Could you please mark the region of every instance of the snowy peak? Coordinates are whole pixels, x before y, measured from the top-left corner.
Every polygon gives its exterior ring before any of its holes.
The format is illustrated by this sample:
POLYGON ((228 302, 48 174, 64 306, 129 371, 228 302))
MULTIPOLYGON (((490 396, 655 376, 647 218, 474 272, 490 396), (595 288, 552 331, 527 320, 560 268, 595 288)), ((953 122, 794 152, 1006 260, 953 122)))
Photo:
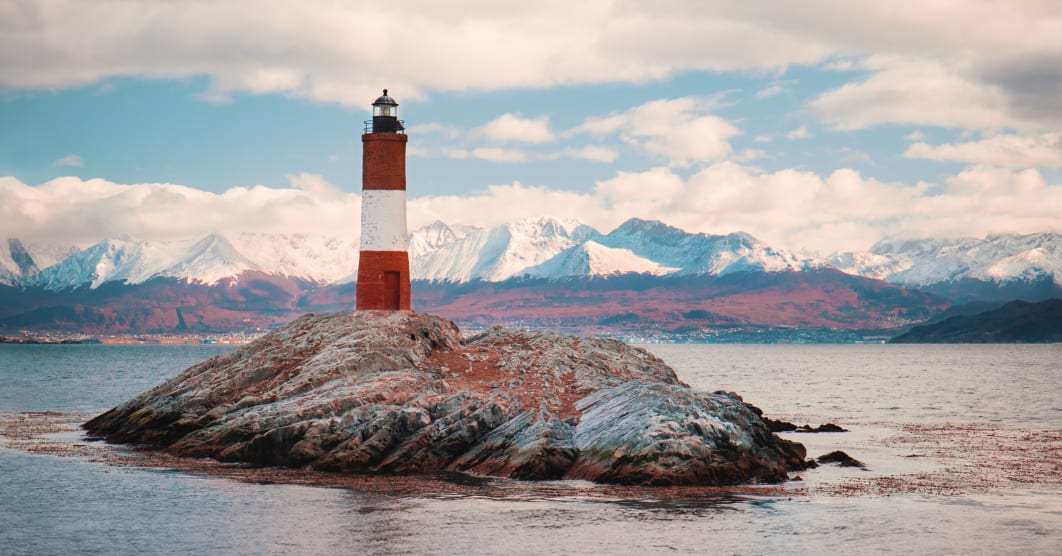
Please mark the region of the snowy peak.
POLYGON ((418 243, 418 251, 412 254, 411 272, 414 279, 459 282, 476 280, 499 281, 525 274, 528 269, 544 262, 564 250, 600 235, 597 231, 574 220, 544 217, 529 219, 484 229, 480 228, 464 229, 461 237, 451 229, 452 237, 435 224, 429 227, 435 229, 427 231, 419 230, 412 236, 425 238, 423 243, 418 243), (441 241, 430 242, 433 237, 441 241), (430 250, 423 246, 433 246, 430 250))
POLYGON ((107 239, 74 254, 55 265, 42 271, 31 280, 31 284, 55 290, 79 286, 87 284, 94 288, 120 274, 122 270, 131 266, 133 261, 140 259, 144 243, 123 239, 107 239))
POLYGON ((250 261, 259 269, 264 272, 302 278, 312 282, 327 283, 342 282, 348 277, 356 274, 359 244, 356 238, 343 240, 335 237, 297 234, 274 234, 242 233, 232 238, 232 244, 237 252, 250 261))
MULTIPOLYGON (((410 233, 411 272, 414 279, 462 283, 477 280, 496 282, 523 276, 550 278, 605 276, 633 273, 656 275, 723 275, 743 271, 766 272, 801 271, 832 266, 849 273, 919 288, 969 278, 1001 284, 1016 280, 1033 281, 1049 277, 1062 286, 1062 234, 998 235, 977 239, 881 240, 868 252, 835 254, 826 261, 770 246, 745 232, 718 235, 692 233, 655 221, 630 219, 606 235, 575 220, 541 217, 485 228, 451 225, 438 221, 410 233)), ((34 285, 56 290, 86 286, 94 288, 112 280, 137 284, 159 276, 211 284, 253 270, 323 284, 346 283, 357 277, 358 239, 296 234, 245 233, 234 235, 211 234, 181 241, 146 241, 125 237, 104 240, 83 250, 16 239, 0 240, 0 285, 34 285)))
POLYGON ((602 242, 606 246, 626 249, 643 258, 654 261, 664 266, 681 269, 681 274, 702 274, 721 275, 741 271, 764 271, 769 272, 806 270, 826 266, 823 262, 788 251, 772 248, 750 235, 742 232, 733 233, 724 236, 699 233, 691 233, 657 222, 631 219, 606 236, 602 242))
POLYGON ((78 251, 77 247, 45 242, 22 241, 18 238, 9 238, 0 242, 0 285, 16 286, 27 283, 43 269, 53 265, 78 251))
POLYGON ((210 283, 259 267, 240 255, 225 238, 212 234, 198 240, 166 242, 151 242, 128 239, 108 239, 79 252, 38 274, 30 283, 54 290, 86 286, 96 288, 106 282, 121 281, 132 284, 138 284, 155 277, 171 277, 210 283))
POLYGON ((473 280, 498 281, 525 275, 539 277, 606 276, 628 273, 669 274, 673 273, 717 275, 740 271, 770 271, 803 270, 824 266, 823 262, 786 251, 774 249, 745 233, 737 233, 721 236, 689 233, 656 221, 630 219, 607 235, 574 220, 551 218, 534 218, 486 229, 467 229, 459 236, 439 221, 411 234, 412 275, 416 279, 461 282, 473 280))
POLYGON ((39 272, 38 266, 18 238, 9 238, 4 245, 0 245, 0 284, 9 285, 15 285, 39 272))
POLYGON ((470 233, 481 228, 450 226, 438 220, 433 223, 417 230, 409 235, 409 254, 412 259, 419 258, 466 237, 470 233))
POLYGON ((605 277, 626 274, 647 274, 657 276, 669 274, 679 269, 666 267, 655 262, 638 256, 628 249, 610 248, 591 240, 565 250, 542 264, 527 269, 527 274, 537 277, 555 278, 564 277, 605 277))
POLYGON ((189 245, 184 242, 175 242, 171 244, 145 244, 143 264, 142 268, 130 270, 128 281, 132 283, 139 283, 154 277, 169 277, 208 283, 215 283, 223 278, 235 276, 247 270, 261 270, 260 266, 240 254, 228 239, 218 234, 211 234, 189 245), (161 269, 156 267, 164 265, 161 269))
POLYGON ((917 287, 951 282, 967 278, 1000 283, 1028 281, 1052 275, 1056 284, 1062 285, 1062 234, 1041 233, 1026 235, 1009 234, 988 236, 982 239, 968 238, 948 239, 892 240, 878 242, 866 253, 843 253, 831 256, 829 260, 834 266, 846 272, 884 279, 890 282, 917 287))

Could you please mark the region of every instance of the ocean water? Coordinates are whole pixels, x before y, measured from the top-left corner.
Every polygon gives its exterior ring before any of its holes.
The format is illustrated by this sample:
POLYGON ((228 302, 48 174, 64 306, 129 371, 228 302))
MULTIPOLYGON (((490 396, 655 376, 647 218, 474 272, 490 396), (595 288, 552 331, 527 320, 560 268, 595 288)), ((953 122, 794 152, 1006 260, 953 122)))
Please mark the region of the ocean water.
MULTIPOLYGON (((362 487, 330 487, 258 483, 155 466, 121 465, 78 455, 37 453, 0 438, 0 554, 648 554, 821 554, 825 552, 917 554, 1057 554, 1062 552, 1062 432, 1062 345, 1002 346, 856 345, 655 345, 647 347, 672 365, 684 381, 699 389, 735 391, 773 417, 814 424, 833 422, 850 429, 850 433, 785 435, 806 444, 812 457, 839 448, 865 463, 867 469, 821 466, 778 489, 613 489, 575 482, 536 483, 455 477, 391 487, 385 478, 362 487)), ((224 346, 0 346, 0 420, 9 425, 24 412, 55 412, 78 417, 102 412, 172 376, 193 363, 232 348, 224 346)), ((50 438, 55 442, 84 443, 79 434, 69 429, 50 438)))

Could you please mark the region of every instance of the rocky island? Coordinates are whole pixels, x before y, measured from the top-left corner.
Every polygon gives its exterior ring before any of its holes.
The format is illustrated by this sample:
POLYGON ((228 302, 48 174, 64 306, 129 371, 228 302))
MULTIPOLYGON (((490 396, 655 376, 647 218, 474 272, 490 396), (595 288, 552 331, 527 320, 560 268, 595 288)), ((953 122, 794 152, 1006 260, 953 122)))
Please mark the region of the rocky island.
POLYGON ((806 467, 804 446, 774 436, 758 410, 731 392, 696 392, 679 380, 673 370, 651 353, 615 340, 496 328, 465 338, 454 323, 443 318, 407 311, 359 311, 319 315, 310 313, 238 350, 197 364, 176 377, 83 424, 90 434, 111 442, 140 444, 179 455, 264 466, 304 467, 346 473, 408 473, 452 471, 521 479, 578 479, 607 483, 660 485, 716 485, 787 480, 787 471, 806 467))

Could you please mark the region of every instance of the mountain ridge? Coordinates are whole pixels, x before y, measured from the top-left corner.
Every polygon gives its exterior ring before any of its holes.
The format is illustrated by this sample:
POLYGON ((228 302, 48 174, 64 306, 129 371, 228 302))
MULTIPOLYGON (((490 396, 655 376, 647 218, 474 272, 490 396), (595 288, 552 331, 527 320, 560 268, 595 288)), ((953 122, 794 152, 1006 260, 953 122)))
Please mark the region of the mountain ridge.
MULTIPOLYGON (((939 294, 957 301, 1048 298, 1062 292, 1062 233, 996 234, 984 238, 881 240, 866 252, 837 253, 824 257, 776 248, 742 231, 721 235, 688 232, 661 222, 631 218, 606 234, 575 220, 540 216, 491 227, 457 226, 438 221, 413 231, 409 237, 412 277, 416 280, 461 283, 477 281, 499 282, 522 277, 557 279, 604 277, 632 273, 656 276, 683 275, 721 276, 737 272, 802 272, 828 268, 939 294)), ((136 284, 161 276, 210 285, 232 280, 249 270, 321 285, 338 285, 352 282, 356 278, 358 241, 300 234, 212 233, 195 238, 170 241, 148 241, 127 237, 108 238, 82 249, 10 238, 0 243, 0 284, 18 287, 40 287, 55 291, 84 287, 95 288, 112 281, 136 284)))

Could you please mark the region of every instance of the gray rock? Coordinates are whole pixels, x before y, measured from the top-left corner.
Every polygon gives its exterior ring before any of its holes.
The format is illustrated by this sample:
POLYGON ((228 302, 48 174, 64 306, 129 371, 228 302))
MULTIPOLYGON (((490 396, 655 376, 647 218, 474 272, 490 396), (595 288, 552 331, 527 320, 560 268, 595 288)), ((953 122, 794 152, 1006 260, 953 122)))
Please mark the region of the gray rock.
POLYGON ((464 341, 453 322, 422 313, 365 311, 324 315, 308 314, 238 350, 193 366, 178 376, 84 424, 88 432, 112 442, 147 444, 175 454, 272 466, 311 467, 327 471, 411 473, 450 470, 523 479, 575 479, 628 484, 725 484, 784 481, 789 469, 804 468, 804 446, 774 436, 756 410, 733 393, 698 393, 679 381, 673 370, 649 352, 613 340, 493 328, 464 341))

